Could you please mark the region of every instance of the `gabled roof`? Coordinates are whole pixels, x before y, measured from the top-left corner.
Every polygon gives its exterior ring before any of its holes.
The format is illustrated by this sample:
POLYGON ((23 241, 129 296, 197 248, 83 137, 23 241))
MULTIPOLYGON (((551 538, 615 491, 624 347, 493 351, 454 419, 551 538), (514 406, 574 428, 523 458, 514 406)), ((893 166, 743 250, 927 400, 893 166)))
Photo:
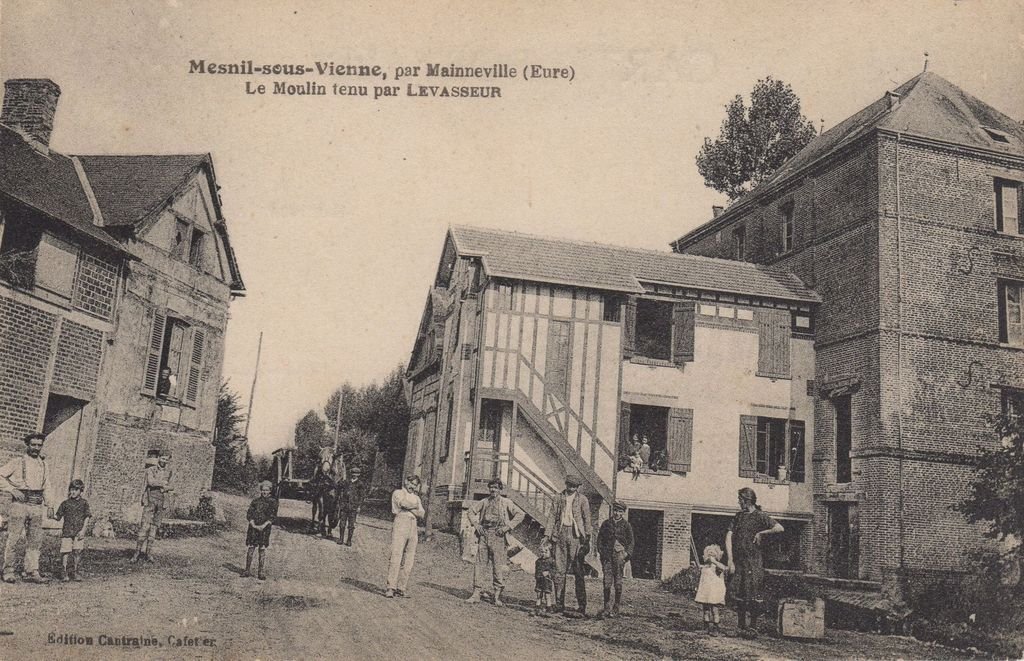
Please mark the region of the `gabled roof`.
POLYGON ((91 207, 73 163, 71 159, 52 150, 46 155, 30 144, 22 134, 6 125, 0 124, 0 193, 55 220, 62 222, 74 230, 122 254, 126 254, 125 248, 101 228, 94 224, 91 207))
POLYGON ((788 161, 769 179, 736 201, 721 215, 681 237, 673 245, 702 233, 712 227, 728 224, 736 211, 771 193, 803 170, 839 151, 862 137, 876 131, 886 131, 1020 157, 1024 156, 1024 126, 933 72, 923 72, 902 84, 893 91, 898 98, 885 95, 818 136, 788 161), (1007 135, 1007 143, 993 139, 985 128, 1007 135))
POLYGON ((202 155, 86 155, 78 156, 85 170, 103 216, 104 226, 111 227, 133 225, 143 220, 156 210, 164 206, 169 199, 197 168, 209 162, 209 156, 202 155))
POLYGON ((776 268, 742 262, 585 242, 577 242, 506 231, 465 226, 452 226, 449 231, 459 255, 481 257, 485 273, 491 277, 517 279, 627 293, 643 293, 643 282, 660 283, 713 291, 805 302, 816 302, 821 300, 793 274, 776 268))

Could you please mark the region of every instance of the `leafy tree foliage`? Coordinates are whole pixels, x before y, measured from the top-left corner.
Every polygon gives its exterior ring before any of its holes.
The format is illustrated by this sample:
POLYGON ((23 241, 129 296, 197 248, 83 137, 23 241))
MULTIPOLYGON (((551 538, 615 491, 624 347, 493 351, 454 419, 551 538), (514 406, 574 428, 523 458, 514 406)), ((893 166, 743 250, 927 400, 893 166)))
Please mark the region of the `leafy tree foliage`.
POLYGON ((799 99, 788 84, 770 77, 757 81, 750 96, 750 106, 746 105, 742 96, 738 95, 726 106, 726 116, 722 123, 719 136, 713 141, 707 137, 696 159, 698 171, 704 178, 706 185, 725 194, 732 200, 751 190, 774 174, 782 164, 803 148, 816 134, 813 124, 802 113, 799 99))
POLYGON ((998 540, 1003 540, 1011 536, 1019 542, 1011 552, 1024 562, 1024 546, 1019 543, 1024 537, 1024 415, 1015 416, 1004 414, 992 421, 995 430, 1002 440, 1000 447, 982 450, 969 496, 956 509, 964 514, 970 523, 983 522, 987 524, 986 536, 998 540))
POLYGON ((315 410, 311 409, 296 423, 294 437, 295 455, 293 459, 293 476, 298 477, 311 477, 319 452, 322 446, 332 444, 326 432, 327 427, 325 422, 315 410))
POLYGON ((238 394, 231 389, 225 380, 221 385, 219 391, 214 441, 215 450, 213 484, 213 488, 218 490, 239 493, 248 493, 262 475, 259 461, 251 453, 247 440, 242 434, 240 428, 245 419, 238 394))

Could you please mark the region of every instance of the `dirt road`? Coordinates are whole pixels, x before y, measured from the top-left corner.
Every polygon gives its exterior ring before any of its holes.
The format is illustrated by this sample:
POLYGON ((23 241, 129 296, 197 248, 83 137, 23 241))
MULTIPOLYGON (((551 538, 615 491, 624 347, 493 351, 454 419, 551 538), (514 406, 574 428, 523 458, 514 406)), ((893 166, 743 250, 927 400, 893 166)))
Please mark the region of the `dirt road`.
MULTIPOLYGON (((732 637, 706 638, 700 631, 700 613, 693 604, 643 581, 627 582, 625 617, 609 621, 533 617, 532 577, 519 572, 510 578, 510 606, 502 609, 486 604, 471 606, 461 602, 469 593, 470 571, 459 559, 453 537, 442 534, 420 545, 408 599, 385 599, 382 594, 390 532, 389 522, 366 517, 357 529, 353 548, 295 532, 299 520, 286 520, 275 530, 270 551, 270 579, 265 582, 239 577, 245 553, 242 531, 234 530, 211 537, 159 541, 155 565, 131 565, 131 541, 89 538, 86 558, 87 578, 81 583, 38 585, 4 585, 0 590, 0 656, 4 659, 79 658, 214 658, 469 659, 473 658, 602 659, 700 658, 705 659, 801 658, 961 658, 955 652, 909 639, 830 631, 826 641, 810 644, 766 638, 750 641, 732 637)), ((600 606, 600 583, 588 581, 593 612, 600 606)), ((309 507, 286 501, 282 513, 301 517, 309 507)), ((47 539, 50 563, 56 539, 47 539)), ((731 631, 735 622, 727 616, 723 627, 731 631)))

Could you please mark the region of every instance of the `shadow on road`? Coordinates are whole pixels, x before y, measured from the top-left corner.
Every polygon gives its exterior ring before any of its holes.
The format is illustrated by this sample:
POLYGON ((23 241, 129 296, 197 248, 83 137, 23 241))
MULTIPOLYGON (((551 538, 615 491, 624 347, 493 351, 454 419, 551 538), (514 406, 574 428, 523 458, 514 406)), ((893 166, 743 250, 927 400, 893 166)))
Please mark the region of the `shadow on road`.
POLYGON ((349 577, 338 577, 340 582, 351 586, 366 592, 382 596, 384 592, 381 587, 361 580, 349 577))

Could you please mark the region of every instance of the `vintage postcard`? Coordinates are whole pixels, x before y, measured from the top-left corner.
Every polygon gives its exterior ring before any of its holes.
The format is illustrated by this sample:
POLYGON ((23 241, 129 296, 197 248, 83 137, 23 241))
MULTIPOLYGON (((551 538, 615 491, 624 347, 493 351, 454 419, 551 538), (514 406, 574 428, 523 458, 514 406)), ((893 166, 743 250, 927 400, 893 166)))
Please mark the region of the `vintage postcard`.
POLYGON ((0 5, 0 526, 0 658, 356 659, 955 658, 1024 655, 1021 584, 1024 364, 1024 5, 1020 2, 526 2, 1 0, 0 5))

